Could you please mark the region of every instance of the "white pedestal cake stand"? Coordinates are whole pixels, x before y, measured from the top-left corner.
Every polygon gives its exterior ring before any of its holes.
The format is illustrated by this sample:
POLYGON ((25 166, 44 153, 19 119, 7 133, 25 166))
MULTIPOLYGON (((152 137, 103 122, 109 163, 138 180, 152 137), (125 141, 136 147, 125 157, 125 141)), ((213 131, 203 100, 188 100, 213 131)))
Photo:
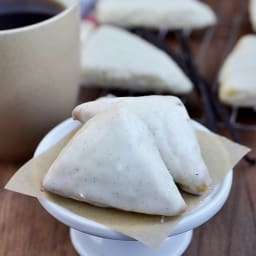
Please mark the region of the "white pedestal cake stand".
MULTIPOLYGON (((70 228, 70 234, 72 243, 78 253, 83 256, 171 256, 181 255, 186 250, 190 243, 192 236, 192 230, 197 227, 206 222, 218 212, 224 204, 229 194, 232 183, 232 172, 231 170, 224 180, 202 203, 202 204, 184 217, 178 224, 175 229, 163 243, 159 249, 152 249, 133 239, 120 233, 116 232, 105 226, 77 215, 53 203, 46 200, 39 200, 42 206, 53 216, 61 222, 69 226, 70 228)), ((79 124, 78 122, 68 119, 54 128, 54 129, 47 134, 36 149, 35 156, 36 156, 48 149, 79 124)), ((195 124, 198 128, 205 129, 200 125, 196 123, 195 124)))

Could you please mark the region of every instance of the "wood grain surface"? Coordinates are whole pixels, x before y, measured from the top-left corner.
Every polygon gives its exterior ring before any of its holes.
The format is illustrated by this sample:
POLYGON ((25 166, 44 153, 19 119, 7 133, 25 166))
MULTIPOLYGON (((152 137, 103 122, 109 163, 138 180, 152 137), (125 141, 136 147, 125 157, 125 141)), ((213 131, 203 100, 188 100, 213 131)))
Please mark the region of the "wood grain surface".
MULTIPOLYGON (((15 158, 12 162, 0 162, 0 232, 1 236, 0 251, 0 256, 48 256, 77 255, 72 246, 69 237, 69 231, 67 227, 57 221, 46 212, 35 199, 3 190, 4 185, 15 172, 20 167, 22 163, 15 163, 15 158)), ((235 169, 234 180, 230 196, 227 202, 221 211, 213 218, 208 222, 195 230, 192 242, 185 255, 190 256, 251 256, 256 255, 256 169, 249 166, 246 162, 242 161, 235 169)), ((252 33, 248 17, 247 6, 247 1, 241 0, 209 0, 207 2, 210 4, 219 16, 219 24, 215 27, 203 32, 199 32, 193 33, 190 40, 197 63, 202 73, 214 84, 215 84, 218 71, 223 59, 233 46, 239 36, 246 33, 252 33)), ((242 131, 240 133, 244 143, 254 149, 256 149, 256 132, 242 131)), ((86 100, 86 91, 81 90, 80 100, 86 100)), ((256 125, 255 115, 253 121, 256 125)))

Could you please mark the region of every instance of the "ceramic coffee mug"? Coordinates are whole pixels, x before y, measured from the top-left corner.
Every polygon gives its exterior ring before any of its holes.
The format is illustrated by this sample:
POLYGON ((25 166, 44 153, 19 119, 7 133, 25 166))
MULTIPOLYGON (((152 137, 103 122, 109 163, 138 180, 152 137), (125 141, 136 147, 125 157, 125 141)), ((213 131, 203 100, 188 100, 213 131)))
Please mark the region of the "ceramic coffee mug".
MULTIPOLYGON (((0 123, 0 158, 24 159, 30 156, 38 142, 48 130, 62 120, 69 116, 76 102, 78 92, 79 74, 79 30, 80 19, 79 2, 76 0, 58 0, 63 6, 63 10, 58 14, 41 22, 26 26, 12 29, 0 30, 0 123)), ((34 4, 38 0, 33 0, 34 4)))

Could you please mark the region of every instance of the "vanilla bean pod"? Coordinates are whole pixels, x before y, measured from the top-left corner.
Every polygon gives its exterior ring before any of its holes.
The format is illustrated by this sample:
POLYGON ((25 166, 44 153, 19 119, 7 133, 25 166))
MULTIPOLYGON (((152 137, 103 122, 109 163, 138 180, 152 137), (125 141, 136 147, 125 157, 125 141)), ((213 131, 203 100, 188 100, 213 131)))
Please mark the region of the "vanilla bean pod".
POLYGON ((189 76, 197 90, 199 91, 204 108, 204 116, 206 123, 207 127, 214 132, 217 132, 217 123, 215 117, 215 115, 212 104, 211 104, 209 92, 202 81, 198 71, 197 70, 196 66, 193 61, 191 51, 189 46, 184 36, 182 31, 176 31, 175 33, 180 46, 183 53, 183 57, 186 65, 189 76))

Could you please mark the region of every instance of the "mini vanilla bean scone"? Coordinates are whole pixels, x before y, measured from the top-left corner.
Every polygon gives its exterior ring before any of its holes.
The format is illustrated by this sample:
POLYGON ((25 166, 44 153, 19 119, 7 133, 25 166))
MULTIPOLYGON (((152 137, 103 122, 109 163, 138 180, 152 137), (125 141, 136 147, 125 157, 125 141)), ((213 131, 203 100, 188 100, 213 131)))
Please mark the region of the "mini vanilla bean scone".
POLYGON ((219 82, 220 86, 219 91, 219 97, 221 101, 229 105, 241 107, 256 107, 256 46, 256 35, 246 35, 241 38, 238 42, 233 50, 229 55, 225 61, 220 71, 219 78, 219 82))
POLYGON ((104 25, 96 28, 92 30, 88 30, 86 26, 81 39, 82 48, 81 65, 81 82, 84 86, 114 88, 133 90, 143 92, 151 91, 168 92, 178 94, 185 94, 190 92, 193 86, 189 79, 178 66, 166 53, 139 37, 131 33, 120 28, 104 25))
POLYGON ((170 216, 177 215, 185 211, 186 205, 180 193, 166 167, 161 157, 152 135, 146 124, 136 114, 121 106, 113 106, 113 107, 95 116, 86 123, 70 141, 61 152, 50 168, 43 181, 43 187, 48 191, 67 197, 86 202, 101 207, 111 207, 129 211, 150 214, 170 216))
POLYGON ((206 190, 211 181, 207 168, 202 158, 199 145, 194 131, 191 124, 191 121, 183 104, 177 97, 169 96, 146 96, 142 97, 103 98, 98 100, 82 104, 76 107, 73 111, 73 118, 81 121, 82 122, 86 122, 91 118, 99 113, 103 112, 115 105, 120 105, 125 106, 131 111, 135 113, 146 123, 154 138, 160 153, 170 173, 174 179, 182 188, 184 190, 194 194, 199 194, 206 190))
POLYGON ((254 31, 256 31, 256 0, 250 0, 249 5, 249 12, 251 20, 252 26, 254 31))
POLYGON ((215 14, 210 7, 201 1, 193 0, 121 0, 98 0, 96 4, 95 15, 99 22, 113 24, 126 27, 143 27, 157 29, 167 29, 171 30, 176 29, 197 29, 207 27, 215 24, 217 19, 215 14))

